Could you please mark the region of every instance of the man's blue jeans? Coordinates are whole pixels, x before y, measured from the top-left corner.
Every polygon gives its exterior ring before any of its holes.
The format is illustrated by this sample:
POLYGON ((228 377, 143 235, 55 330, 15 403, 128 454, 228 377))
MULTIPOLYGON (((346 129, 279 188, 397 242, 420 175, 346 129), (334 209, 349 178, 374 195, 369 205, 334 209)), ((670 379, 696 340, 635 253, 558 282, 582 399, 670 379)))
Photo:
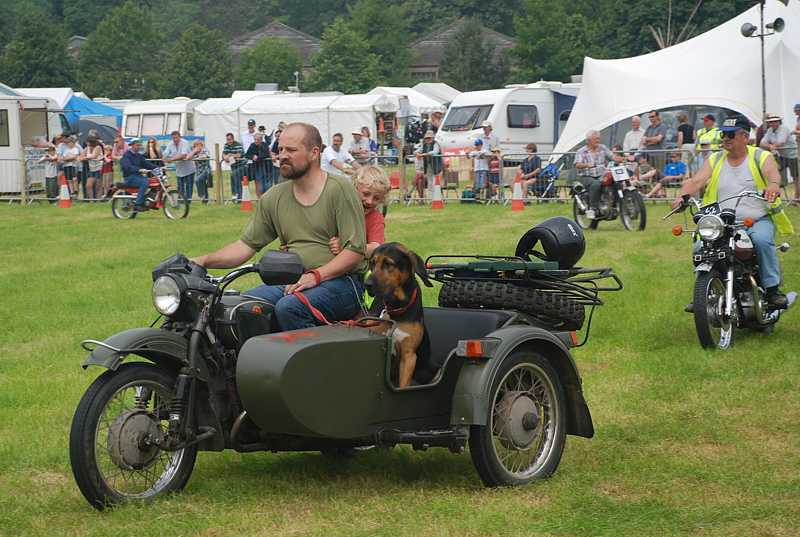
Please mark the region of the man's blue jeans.
POLYGON ((209 172, 205 171, 196 174, 195 178, 198 194, 205 204, 208 200, 209 195, 208 193, 207 180, 209 176, 209 172))
POLYGON ((133 175, 124 177, 124 181, 127 187, 138 188, 138 192, 135 204, 137 208, 142 208, 144 205, 146 197, 146 193, 148 189, 149 181, 147 178, 140 175, 133 175))
POLYGON ((239 166, 231 169, 231 186, 232 196, 238 201, 240 201, 242 196, 242 183, 245 172, 247 168, 246 166, 239 166))
MULTIPOLYGON (((774 241, 775 231, 775 227, 769 216, 764 216, 755 222, 753 226, 746 231, 753 242, 758 261, 760 282, 762 287, 767 288, 778 286, 781 280, 781 274, 780 265, 774 241)), ((696 252, 701 248, 702 241, 697 240, 694 245, 694 251, 696 252)))
MULTIPOLYGON (((268 174, 266 167, 262 164, 253 164, 253 170, 254 178, 261 192, 264 193, 270 188, 272 183, 271 178, 268 174)), ((269 165, 271 166, 271 162, 269 165)))
MULTIPOLYGON (((353 319, 361 309, 361 300, 363 296, 363 284, 358 277, 342 276, 341 277, 325 281, 318 286, 301 291, 314 307, 321 311, 330 322, 353 319)), ((295 295, 284 295, 285 285, 262 285, 245 292, 244 294, 264 299, 275 306, 275 312, 278 323, 282 330, 291 330, 311 327, 320 324, 305 305, 295 295)))
POLYGON ((178 190, 183 196, 187 203, 191 203, 193 192, 194 180, 195 174, 190 174, 183 177, 177 177, 177 184, 178 190))

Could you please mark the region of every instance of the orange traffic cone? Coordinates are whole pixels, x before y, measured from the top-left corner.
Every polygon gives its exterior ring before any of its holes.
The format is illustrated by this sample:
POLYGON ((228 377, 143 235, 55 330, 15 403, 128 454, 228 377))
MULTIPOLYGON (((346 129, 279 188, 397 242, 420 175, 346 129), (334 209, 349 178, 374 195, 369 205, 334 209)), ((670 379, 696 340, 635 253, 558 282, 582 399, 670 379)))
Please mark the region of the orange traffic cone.
POLYGON ((431 209, 443 209, 444 207, 441 188, 440 178, 440 174, 436 174, 434 184, 432 190, 432 198, 431 209))
POLYGON ((516 212, 519 211, 523 211, 524 207, 524 201, 523 197, 522 188, 521 174, 518 172, 515 178, 513 189, 512 202, 512 211, 516 212))
POLYGON ((240 210, 247 212, 252 212, 253 208, 250 190, 248 177, 245 175, 243 179, 242 192, 240 210))
POLYGON ((58 180, 60 188, 59 195, 59 200, 58 204, 59 208, 70 208, 72 204, 69 191, 66 180, 65 175, 61 173, 58 180))

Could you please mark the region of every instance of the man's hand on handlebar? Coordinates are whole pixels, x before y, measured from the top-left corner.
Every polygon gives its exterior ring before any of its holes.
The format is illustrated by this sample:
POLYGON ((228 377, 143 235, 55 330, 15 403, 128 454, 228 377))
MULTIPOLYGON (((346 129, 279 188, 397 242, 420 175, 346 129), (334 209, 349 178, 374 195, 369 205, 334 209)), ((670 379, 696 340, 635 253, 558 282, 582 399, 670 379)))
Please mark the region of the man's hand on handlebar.
POLYGON ((683 206, 688 206, 689 201, 691 195, 685 194, 677 196, 671 206, 672 209, 677 209, 683 206))

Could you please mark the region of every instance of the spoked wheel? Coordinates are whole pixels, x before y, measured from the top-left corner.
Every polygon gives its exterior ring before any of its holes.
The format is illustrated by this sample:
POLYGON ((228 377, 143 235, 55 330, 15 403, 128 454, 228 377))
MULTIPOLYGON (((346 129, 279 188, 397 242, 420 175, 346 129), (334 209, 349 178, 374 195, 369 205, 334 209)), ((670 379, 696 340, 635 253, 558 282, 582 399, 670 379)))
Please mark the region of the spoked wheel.
MULTIPOLYGON (((573 210, 574 220, 584 229, 597 229, 599 222, 597 219, 590 219, 586 216, 585 211, 581 208, 576 195, 573 198, 573 210)), ((584 196, 581 201, 588 205, 588 196, 584 196)))
POLYGON ((629 191, 625 190, 623 194, 623 198, 619 201, 620 218, 625 228, 630 231, 635 230, 643 231, 646 226, 646 210, 643 199, 639 193, 635 191, 629 191))
POLYGON ((491 405, 487 426, 471 426, 469 442, 471 457, 481 479, 486 486, 520 485, 552 475, 558 467, 565 444, 566 428, 565 396, 557 374, 547 360, 540 355, 527 351, 518 351, 507 357, 500 367, 490 389, 489 400, 491 405))
POLYGON ((170 190, 165 193, 162 201, 163 205, 163 211, 167 218, 176 219, 187 218, 189 211, 189 205, 183 195, 176 190, 170 190))
POLYGON ((736 325, 735 319, 736 311, 734 306, 732 318, 726 318, 724 314, 725 310, 725 298, 726 292, 725 285, 717 271, 713 270, 707 273, 699 274, 696 279, 694 297, 694 317, 697 335, 703 348, 715 348, 725 349, 731 346, 733 342, 736 325))
POLYGON ((92 506, 99 510, 111 505, 132 501, 148 499, 182 489, 190 477, 195 462, 197 450, 196 445, 172 452, 162 450, 155 445, 163 440, 167 426, 168 410, 175 378, 152 364, 131 363, 124 364, 116 371, 108 371, 96 379, 81 399, 73 419, 70 436, 70 460, 74 477, 82 493, 92 506))
POLYGON ((111 204, 112 214, 119 219, 131 219, 135 213, 134 210, 136 196, 131 195, 124 192, 119 192, 113 195, 111 204))

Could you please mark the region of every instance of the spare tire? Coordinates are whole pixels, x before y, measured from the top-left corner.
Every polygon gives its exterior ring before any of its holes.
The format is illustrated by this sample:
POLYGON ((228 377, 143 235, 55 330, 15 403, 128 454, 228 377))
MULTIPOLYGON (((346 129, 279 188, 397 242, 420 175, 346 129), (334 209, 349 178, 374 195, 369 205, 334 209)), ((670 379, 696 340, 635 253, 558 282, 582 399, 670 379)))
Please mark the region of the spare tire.
POLYGON ((452 280, 444 283, 440 291, 438 302, 441 307, 501 309, 513 309, 530 315, 549 328, 568 331, 581 329, 585 319, 585 310, 583 305, 561 295, 536 289, 523 287, 508 283, 474 280, 452 280))

